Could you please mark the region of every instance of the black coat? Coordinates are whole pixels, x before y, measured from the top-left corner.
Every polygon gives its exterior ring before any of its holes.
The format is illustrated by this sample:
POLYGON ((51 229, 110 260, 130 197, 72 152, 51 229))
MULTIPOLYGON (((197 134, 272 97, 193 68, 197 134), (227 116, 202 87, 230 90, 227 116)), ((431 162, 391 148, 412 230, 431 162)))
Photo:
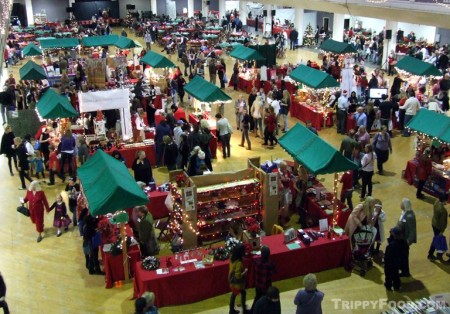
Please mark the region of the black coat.
POLYGON ((147 158, 143 159, 143 163, 137 163, 138 159, 139 158, 136 158, 132 166, 132 170, 134 170, 134 177, 136 181, 140 181, 146 183, 144 184, 149 185, 151 181, 153 181, 152 169, 149 161, 147 158))
POLYGON ((16 152, 18 159, 18 166, 21 167, 21 170, 29 170, 29 164, 27 152, 26 148, 24 143, 22 143, 16 148, 16 152))
POLYGON ((6 295, 6 285, 4 281, 3 277, 0 273, 0 298, 5 297, 6 295))
POLYGON ((176 165, 176 163, 178 155, 178 148, 177 146, 173 141, 165 146, 164 161, 165 165, 176 165))
POLYGON ((14 147, 13 149, 14 142, 14 138, 15 136, 13 132, 8 132, 10 133, 4 133, 1 140, 0 154, 4 154, 8 157, 13 157, 15 154, 16 153, 14 147))
POLYGON ((391 236, 388 240, 388 244, 385 251, 384 262, 385 260, 385 267, 393 267, 397 268, 404 264, 404 262, 407 258, 408 254, 408 245, 405 239, 395 239, 391 236))

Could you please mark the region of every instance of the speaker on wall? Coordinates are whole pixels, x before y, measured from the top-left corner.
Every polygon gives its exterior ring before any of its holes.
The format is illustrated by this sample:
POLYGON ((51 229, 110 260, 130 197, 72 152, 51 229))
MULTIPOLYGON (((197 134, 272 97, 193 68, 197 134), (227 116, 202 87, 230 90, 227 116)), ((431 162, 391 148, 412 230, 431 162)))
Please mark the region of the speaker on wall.
POLYGON ((276 10, 271 10, 271 15, 274 16, 276 15, 276 10))
POLYGON ((386 30, 385 33, 385 39, 389 40, 392 39, 392 30, 386 30))
POLYGON ((134 10, 135 9, 135 5, 127 4, 126 7, 127 10, 134 10))
POLYGON ((206 1, 206 5, 210 6, 208 5, 210 5, 210 1, 206 1))
POLYGON ((263 10, 263 16, 266 17, 267 17, 267 10, 263 10))
POLYGON ((68 13, 73 12, 73 8, 71 7, 66 7, 66 12, 68 13))

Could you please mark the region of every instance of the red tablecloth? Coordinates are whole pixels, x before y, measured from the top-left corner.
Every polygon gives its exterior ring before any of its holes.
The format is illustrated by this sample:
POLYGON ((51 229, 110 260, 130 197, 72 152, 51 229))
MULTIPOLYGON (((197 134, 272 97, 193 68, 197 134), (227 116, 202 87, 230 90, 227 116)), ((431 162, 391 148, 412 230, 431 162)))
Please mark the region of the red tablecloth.
MULTIPOLYGON (((321 207, 321 205, 317 203, 316 195, 308 195, 306 201, 306 207, 308 214, 316 224, 321 219, 328 219, 328 224, 332 226, 333 220, 333 214, 327 215, 325 209, 321 207)), ((336 217, 336 222, 339 227, 345 228, 346 223, 351 212, 350 208, 345 211, 341 210, 348 207, 337 199, 338 209, 336 217)), ((331 202, 333 197, 332 193, 327 193, 326 199, 331 202)), ((323 184, 318 183, 313 186, 323 187, 323 184)))
MULTIPOLYGON (((413 183, 416 188, 417 186, 416 173, 417 172, 418 162, 415 160, 411 160, 407 162, 407 165, 405 171, 405 180, 406 180, 408 184, 413 185, 413 183)), ((439 174, 435 171, 432 171, 431 178, 429 178, 433 181, 444 181, 444 183, 440 185, 445 188, 445 192, 450 190, 450 179, 444 177, 439 174)), ((438 195, 437 191, 433 190, 426 184, 423 190, 425 192, 436 197, 438 197, 438 195)), ((450 203, 450 194, 448 200, 450 203)))
MULTIPOLYGON (((213 137, 210 142, 210 149, 212 158, 216 158, 217 154, 218 142, 217 134, 217 130, 215 128, 210 130, 213 137)), ((196 124, 198 123, 198 119, 193 114, 189 114, 188 121, 188 122, 192 124, 196 124)))
MULTIPOLYGON (((147 145, 143 146, 128 148, 122 148, 118 150, 122 156, 125 160, 128 168, 131 168, 134 161, 136 157, 136 153, 141 150, 145 151, 146 155, 146 156, 149 160, 151 165, 156 165, 156 154, 155 150, 154 145, 147 145)), ((116 149, 112 149, 109 151, 105 151, 109 154, 113 154, 111 153, 116 149)))
MULTIPOLYGON (((105 278, 106 288, 112 288, 115 281, 125 280, 124 272, 123 261, 123 256, 122 254, 115 256, 109 253, 102 254, 105 274, 105 278)), ((138 245, 134 245, 136 246, 131 246, 128 250, 130 277, 134 276, 135 272, 136 264, 140 259, 140 251, 138 245)))
MULTIPOLYGON (((228 261, 215 261, 213 265, 198 270, 191 264, 184 265, 186 269, 182 272, 175 272, 172 268, 169 274, 157 275, 155 271, 146 271, 141 268, 141 263, 137 263, 134 281, 134 297, 138 297, 148 290, 154 292, 156 297, 156 305, 160 307, 192 303, 229 292, 228 277, 228 261), (176 293, 172 290, 176 287, 176 293)), ((271 259, 276 265, 277 272, 273 277, 274 281, 300 276, 312 272, 318 272, 347 265, 351 258, 350 242, 346 236, 332 240, 321 238, 306 247, 302 242, 300 249, 289 250, 283 242, 285 236, 281 234, 262 238, 262 243, 271 249, 271 259)), ((254 264, 252 260, 258 258, 244 259, 244 264, 249 270, 247 279, 249 288, 254 286, 254 264)), ((161 259, 161 267, 165 267, 166 257, 161 259)))
POLYGON ((288 39, 291 31, 291 29, 285 28, 283 28, 279 26, 274 26, 273 29, 273 33, 274 35, 278 33, 281 33, 286 32, 288 39))
POLYGON ((147 195, 150 201, 146 206, 152 215, 154 219, 159 219, 164 218, 169 216, 169 211, 165 204, 165 201, 168 194, 168 192, 152 191, 153 192, 148 191, 147 195))
MULTIPOLYGON (((250 94, 251 91, 254 86, 254 84, 256 81, 251 80, 247 80, 243 77, 239 76, 238 81, 238 86, 237 86, 239 90, 243 90, 244 91, 248 94, 250 94)), ((231 79, 229 82, 229 87, 232 87, 234 83, 231 79)))
MULTIPOLYGON (((296 118, 302 121, 302 122, 311 121, 312 126, 319 131, 322 129, 324 122, 323 114, 315 111, 314 112, 313 108, 305 104, 299 102, 293 99, 291 102, 290 110, 291 116, 296 118)), ((333 113, 328 111, 327 115, 326 126, 333 126, 333 113)))

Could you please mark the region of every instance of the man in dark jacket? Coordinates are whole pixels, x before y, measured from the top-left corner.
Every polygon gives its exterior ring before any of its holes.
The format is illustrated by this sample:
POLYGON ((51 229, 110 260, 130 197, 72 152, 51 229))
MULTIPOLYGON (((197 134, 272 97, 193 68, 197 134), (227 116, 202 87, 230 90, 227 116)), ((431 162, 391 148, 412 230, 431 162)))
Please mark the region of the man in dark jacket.
POLYGON ((406 241, 403 236, 401 228, 397 226, 391 230, 391 234, 388 240, 388 245, 387 245, 384 259, 385 265, 384 264, 385 276, 385 288, 390 291, 394 288, 394 290, 400 290, 401 284, 399 273, 399 267, 403 264, 405 259, 407 255, 408 245, 406 241))
POLYGON ((289 37, 290 41, 290 50, 295 50, 297 46, 298 36, 299 35, 297 30, 294 27, 293 29, 290 33, 289 37))
POLYGON ((88 212, 84 218, 83 225, 83 247, 88 249, 85 252, 86 266, 89 270, 90 275, 97 274, 101 275, 105 274, 101 271, 98 258, 98 251, 99 253, 98 243, 95 243, 94 238, 96 236, 96 232, 98 221, 98 219, 94 217, 88 212))
POLYGON ((147 206, 138 206, 138 229, 141 254, 143 258, 150 256, 157 255, 159 252, 159 248, 154 231, 153 224, 153 219, 152 215, 148 211, 147 206))

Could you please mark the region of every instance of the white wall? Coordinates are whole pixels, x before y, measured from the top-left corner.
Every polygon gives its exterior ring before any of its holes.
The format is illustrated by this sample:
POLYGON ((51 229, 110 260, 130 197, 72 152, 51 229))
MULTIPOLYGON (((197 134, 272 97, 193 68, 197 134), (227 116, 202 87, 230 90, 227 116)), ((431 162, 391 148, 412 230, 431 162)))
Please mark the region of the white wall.
MULTIPOLYGON (((316 30, 317 16, 317 12, 308 12, 303 14, 303 28, 305 31, 309 23, 312 27, 314 31, 316 30)), ((305 34, 299 34, 299 36, 303 36, 305 34)))
POLYGON ((360 21, 362 25, 362 28, 369 30, 370 29, 377 32, 377 34, 382 31, 384 26, 385 26, 386 22, 385 20, 366 17, 356 16, 351 16, 347 14, 346 16, 345 14, 345 19, 350 19, 350 27, 355 27, 355 23, 356 21, 360 21))
POLYGON ((405 36, 411 32, 412 30, 415 34, 418 41, 420 38, 425 38, 427 42, 432 43, 435 41, 436 27, 432 26, 421 25, 406 23, 399 22, 398 24, 399 28, 400 29, 404 31, 405 36))

